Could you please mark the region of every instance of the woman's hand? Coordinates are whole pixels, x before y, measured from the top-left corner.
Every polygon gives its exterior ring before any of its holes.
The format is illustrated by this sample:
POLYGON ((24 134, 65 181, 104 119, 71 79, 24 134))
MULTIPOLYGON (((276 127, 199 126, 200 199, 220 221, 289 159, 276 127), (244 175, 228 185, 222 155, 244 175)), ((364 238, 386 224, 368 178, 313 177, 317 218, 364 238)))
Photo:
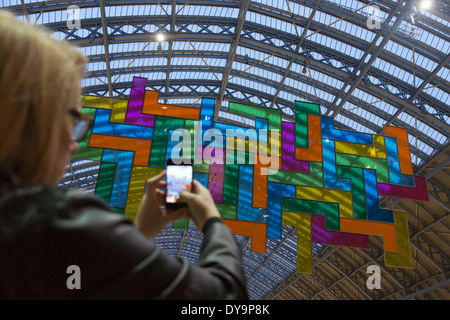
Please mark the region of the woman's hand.
POLYGON ((195 193, 193 193, 186 191, 181 191, 179 201, 187 202, 190 212, 190 216, 193 220, 197 227, 199 231, 202 231, 205 223, 209 218, 216 217, 221 218, 214 201, 209 190, 196 180, 193 180, 193 189, 195 193))
POLYGON ((188 208, 182 208, 175 211, 170 211, 164 212, 160 207, 165 205, 165 193, 160 189, 165 187, 167 182, 163 181, 166 173, 167 172, 163 171, 161 173, 151 178, 146 181, 146 191, 141 201, 134 224, 136 228, 149 238, 153 238, 162 231, 165 226, 171 222, 188 217, 189 216, 189 212, 188 208))

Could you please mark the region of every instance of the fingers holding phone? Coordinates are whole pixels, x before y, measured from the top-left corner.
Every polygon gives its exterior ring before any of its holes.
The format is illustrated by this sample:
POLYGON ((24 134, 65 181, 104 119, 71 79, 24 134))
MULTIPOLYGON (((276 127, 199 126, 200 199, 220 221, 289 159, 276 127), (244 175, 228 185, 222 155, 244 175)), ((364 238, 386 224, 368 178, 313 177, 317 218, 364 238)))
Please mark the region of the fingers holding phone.
POLYGON ((199 230, 202 230, 205 222, 210 218, 215 217, 221 217, 217 209, 214 201, 209 190, 196 180, 193 180, 193 193, 185 190, 180 193, 179 201, 185 202, 188 206, 192 217, 199 230))

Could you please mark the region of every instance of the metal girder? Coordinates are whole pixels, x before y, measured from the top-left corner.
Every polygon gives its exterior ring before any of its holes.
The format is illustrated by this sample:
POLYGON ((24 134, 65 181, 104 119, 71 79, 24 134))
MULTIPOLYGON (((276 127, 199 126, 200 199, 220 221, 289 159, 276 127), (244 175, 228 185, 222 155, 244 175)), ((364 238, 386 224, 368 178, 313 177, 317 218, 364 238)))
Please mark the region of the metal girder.
POLYGON ((340 92, 335 98, 330 107, 324 115, 328 115, 332 110, 333 112, 332 116, 335 117, 339 114, 345 103, 352 94, 355 89, 366 75, 366 73, 372 65, 375 60, 384 48, 384 47, 400 24, 403 20, 408 11, 406 6, 402 9, 403 6, 409 2, 399 1, 395 8, 392 11, 384 24, 373 40, 370 46, 364 53, 355 69, 354 69, 350 78, 342 88, 340 92), (394 17, 396 18, 394 24, 390 29, 389 26, 394 17), (384 28, 389 28, 388 29, 387 34, 384 34, 384 28), (401 10, 401 12, 397 18, 396 15, 399 10, 401 10), (382 37, 382 41, 378 44, 380 37, 382 37), (367 57, 371 58, 366 62, 367 57))
MULTIPOLYGON (((448 135, 450 131, 450 126, 446 123, 430 115, 417 114, 417 107, 410 103, 406 102, 398 96, 375 85, 371 85, 370 88, 364 87, 359 88, 389 103, 395 107, 400 108, 403 106, 407 107, 406 111, 410 112, 414 115, 418 115, 423 122, 432 127, 437 131, 442 133, 448 135)), ((332 77, 339 79, 347 79, 349 75, 346 72, 331 66, 323 62, 315 60, 310 60, 310 68, 317 69, 332 77)), ((260 48, 268 52, 279 54, 283 56, 291 56, 295 55, 281 48, 275 47, 265 43, 249 39, 244 38, 241 39, 241 43, 252 48, 260 48)), ((324 52, 332 52, 332 54, 338 55, 338 52, 333 52, 333 50, 324 47, 315 43, 310 43, 311 47, 324 52)), ((398 79, 394 80, 394 76, 379 72, 378 75, 388 78, 392 78, 391 82, 399 84, 401 83, 398 79)), ((306 61, 306 58, 300 55, 296 59, 302 62, 306 61)), ((411 91, 412 86, 405 83, 404 86, 409 88, 404 89, 411 91)), ((347 56, 347 59, 351 60, 353 59, 347 56)))
MULTIPOLYGON (((363 24, 362 21, 355 20, 355 17, 361 16, 356 14, 349 14, 348 10, 344 9, 339 6, 335 4, 324 1, 327 5, 320 6, 321 11, 328 12, 332 14, 336 14, 337 13, 341 16, 345 17, 345 19, 354 23, 363 24)), ((295 18, 285 15, 275 12, 274 8, 270 8, 273 10, 266 9, 264 14, 269 15, 269 14, 277 16, 277 18, 283 18, 287 21, 291 20, 295 21, 295 18)), ((213 5, 219 3, 212 1, 197 1, 199 2, 193 1, 192 4, 213 5)), ((42 8, 40 7, 34 7, 34 12, 45 8, 46 11, 50 11, 56 9, 52 6, 48 5, 42 8)), ((87 4, 83 3, 74 2, 74 4, 78 5, 82 8, 92 6, 96 2, 88 2, 87 4)), ((253 4, 249 7, 256 12, 262 9, 257 6, 262 6, 259 4, 253 4)), ((114 5, 127 4, 127 2, 119 1, 110 1, 109 4, 114 5)), ((226 2, 220 2, 220 6, 236 6, 236 3, 231 2, 227 4, 226 2)), ((304 4, 312 7, 314 5, 314 1, 306 1, 304 4)), ((426 54, 432 48, 428 48, 422 53, 426 54)), ((58 6, 59 10, 64 9, 64 6, 58 6)), ((161 1, 161 3, 170 3, 170 1, 161 1)), ((330 31, 322 30, 322 33, 330 31)), ((440 58, 437 58, 437 62, 441 60, 440 58)), ((20 8, 15 9, 20 11, 20 8)), ((429 31, 434 32, 432 29, 429 31)))
MULTIPOLYGON (((270 254, 266 255, 266 256, 263 263, 262 263, 253 271, 251 275, 249 275, 247 282, 248 284, 252 279, 256 278, 254 277, 266 262, 274 255, 288 238, 289 234, 283 234, 282 240, 281 240, 275 248, 271 250, 270 254)), ((296 232, 295 231, 294 228, 291 232, 292 233, 296 232)))
MULTIPOLYGON (((318 0, 309 17, 305 27, 303 30, 302 34, 298 43, 295 50, 295 54, 299 52, 301 48, 306 35, 313 20, 313 18, 315 14, 320 3, 320 0, 318 0)), ((295 59, 294 55, 290 60, 288 66, 285 68, 282 80, 280 82, 274 95, 270 108, 273 108, 277 100, 279 94, 282 88, 287 77, 291 71, 292 64, 294 63, 295 59)))
POLYGON ((403 297, 401 300, 409 300, 415 298, 415 297, 423 295, 429 292, 440 288, 446 286, 450 285, 450 279, 447 279, 435 285, 431 286, 427 288, 414 293, 403 297))
MULTIPOLYGON (((366 287, 358 282, 357 279, 352 279, 356 276, 356 271, 360 269, 358 268, 355 269, 347 260, 341 258, 341 256, 337 253, 341 250, 337 250, 334 254, 327 259, 324 263, 328 264, 336 271, 342 276, 332 280, 327 286, 329 290, 333 290, 333 292, 343 292, 343 290, 338 287, 339 282, 346 280, 350 282, 353 286, 353 288, 358 289, 357 292, 362 293, 365 297, 369 299, 373 299, 373 296, 368 292, 366 287)), ((352 297, 352 299, 357 299, 357 297, 352 297)), ((316 295, 320 294, 320 292, 317 292, 316 295)))
MULTIPOLYGON (((334 269, 340 272, 346 278, 353 283, 354 287, 358 288, 372 299, 382 298, 376 294, 377 293, 368 291, 364 283, 358 282, 356 278, 354 281, 352 275, 356 275, 359 270, 364 267, 364 265, 360 265, 355 268, 351 266, 344 260, 336 260, 340 256, 336 253, 327 259, 327 263, 331 263, 334 267, 334 269), (348 266, 343 268, 342 263, 346 264, 348 266)), ((412 278, 407 275, 403 270, 395 270, 394 268, 382 267, 381 268, 389 277, 389 281, 394 282, 405 292, 409 288, 414 285, 412 278), (404 275, 399 278, 399 274, 404 275), (402 278, 402 282, 398 281, 402 278)), ((369 251, 365 250, 357 250, 361 253, 369 258, 373 262, 380 266, 380 259, 384 254, 382 249, 378 248, 378 246, 371 245, 371 249, 369 251)), ((445 272, 445 265, 444 268, 437 266, 437 270, 445 272)), ((412 240, 412 244, 416 249, 416 244, 412 240)), ((430 253, 427 254, 423 252, 424 256, 428 257, 430 253)), ((314 296, 321 292, 316 292, 313 296, 314 296)), ((428 229, 428 225, 424 228, 428 229)), ((429 261, 433 262, 433 258, 429 261)), ((422 246, 424 241, 422 240, 422 246)), ((429 246, 431 244, 427 242, 429 246)))
POLYGON ((238 20, 236 24, 235 31, 231 47, 230 48, 229 54, 223 74, 222 82, 218 98, 216 102, 215 109, 216 110, 215 115, 215 121, 218 115, 218 110, 220 109, 225 92, 228 82, 230 73, 232 69, 232 66, 240 40, 241 35, 245 21, 245 17, 247 13, 248 7, 250 3, 250 0, 243 0, 239 11, 238 20))
MULTIPOLYGON (((172 37, 170 37, 169 40, 169 47, 167 52, 167 56, 166 77, 166 81, 165 92, 168 97, 169 94, 169 86, 170 80, 171 66, 171 62, 173 54, 173 41, 174 41, 172 37)), ((175 33, 176 19, 176 0, 173 0, 172 3, 171 13, 170 34, 175 33)), ((166 104, 168 100, 166 97, 165 102, 166 104)))
MULTIPOLYGON (((448 54, 446 58, 440 62, 440 63, 432 72, 425 81, 424 80, 421 84, 415 91, 408 100, 408 102, 413 103, 414 103, 414 101, 420 94, 424 89, 427 84, 435 77, 438 72, 450 62, 450 54, 448 54)), ((399 115, 399 114, 405 110, 405 109, 404 105, 402 108, 398 109, 398 111, 391 117, 387 123, 388 125, 392 123, 399 115)))
MULTIPOLYGON (((287 290, 306 274, 302 273, 293 272, 291 276, 290 276, 277 287, 273 289, 271 293, 263 299, 273 299, 287 290)), ((331 246, 325 246, 322 250, 322 255, 317 255, 317 259, 313 261, 313 268, 325 259, 327 258, 339 248, 336 247, 332 248, 331 246)), ((309 296, 312 294, 305 294, 305 296, 309 296)))
MULTIPOLYGON (((324 5, 321 3, 319 7, 320 11, 333 15, 338 16, 349 22, 361 27, 366 28, 366 22, 367 18, 343 8, 337 4, 324 1, 324 5)), ((365 41, 350 34, 337 30, 324 27, 316 22, 311 26, 322 34, 335 38, 339 35, 339 40, 354 47, 366 52, 370 44, 365 41)), ((290 15, 275 11, 271 8, 263 9, 251 5, 250 10, 284 21, 302 26, 306 23, 302 20, 290 15)), ((380 57, 406 70, 410 70, 413 66, 412 62, 403 60, 389 52, 381 52, 380 57)), ((436 49, 419 44, 415 44, 415 51, 436 62, 440 63, 444 57, 441 51, 429 56, 429 52, 436 49)), ((409 46, 410 39, 397 31, 392 35, 391 39, 396 41, 407 47, 409 46)), ((417 76, 426 78, 427 70, 414 66, 417 76)), ((305 1, 301 3, 312 8, 316 5, 316 1, 305 1)), ((438 82, 442 85, 446 82, 438 82)), ((433 29, 431 32, 434 33, 433 29)))
POLYGON ((447 273, 446 269, 450 262, 448 256, 441 250, 422 233, 426 231, 438 223, 443 222, 447 218, 449 213, 447 213, 439 217, 437 217, 429 212, 422 206, 416 202, 416 205, 420 206, 422 210, 433 216, 432 217, 434 222, 427 224, 419 220, 415 213, 413 213, 405 207, 399 203, 396 204, 412 218, 417 220, 424 226, 420 229, 417 229, 413 224, 409 223, 410 239, 410 243, 412 247, 421 252, 431 265, 432 264, 439 272, 447 273))
MULTIPOLYGON (((364 87, 363 90, 368 91, 376 96, 381 97, 391 104, 396 105, 400 108, 403 106, 404 102, 401 98, 388 92, 384 89, 379 88, 373 85, 372 84, 373 90, 368 90, 364 87)), ((184 39, 186 38, 202 40, 210 39, 214 41, 231 41, 231 38, 226 36, 221 40, 218 35, 211 39, 211 35, 199 34, 194 35, 190 34, 175 34, 177 35, 172 35, 178 39, 184 39)), ((424 118, 424 122, 432 126, 439 131, 441 127, 448 131, 448 126, 446 123, 434 124, 437 120, 434 116, 420 115, 419 113, 420 118, 424 118)), ((132 36, 116 36, 116 41, 129 41, 133 39, 141 42, 146 36, 137 34, 132 36)), ((338 69, 328 66, 328 68, 321 68, 327 70, 327 75, 335 76, 340 73, 338 69)), ((315 50, 329 54, 330 50, 329 48, 325 48, 313 43, 312 45, 315 50)), ((289 52, 285 49, 276 50, 276 53, 282 55, 290 57, 295 56, 293 52, 289 52)), ((398 86, 399 84, 398 80, 391 75, 386 75, 385 73, 384 77, 391 77, 390 82, 398 86)), ((408 110, 414 112, 416 112, 417 107, 411 104, 407 104, 408 110)), ((403 84, 404 89, 400 89, 407 93, 411 91, 407 84, 403 84)), ((348 72, 341 72, 340 78, 348 79, 348 72)), ((300 55, 296 57, 301 61, 307 59, 300 55)), ((240 43, 245 44, 245 38, 246 34, 243 34, 243 37, 240 43)), ((433 98, 427 96, 426 99, 431 101, 433 98)), ((259 47, 263 46, 263 42, 256 46, 259 47)), ((318 67, 317 63, 313 63, 314 67, 318 67)), ((334 55, 338 56, 339 52, 335 52, 334 55)), ((277 47, 270 46, 270 49, 277 47)), ((321 70, 320 64, 318 70, 321 70)), ((439 103, 437 100, 435 103, 439 103)))
POLYGON ((100 3, 101 21, 102 31, 103 43, 105 51, 106 67, 108 86, 109 97, 112 97, 112 88, 111 73, 110 69, 109 50, 109 43, 108 38, 107 23, 105 9, 105 0, 100 0, 99 3, 100 3))

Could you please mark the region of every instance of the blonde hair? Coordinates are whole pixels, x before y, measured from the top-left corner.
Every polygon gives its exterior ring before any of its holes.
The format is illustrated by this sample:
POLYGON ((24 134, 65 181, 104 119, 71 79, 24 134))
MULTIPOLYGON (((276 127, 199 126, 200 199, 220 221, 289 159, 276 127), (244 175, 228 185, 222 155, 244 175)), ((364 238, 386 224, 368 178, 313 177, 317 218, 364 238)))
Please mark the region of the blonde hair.
POLYGON ((14 15, 0 9, 0 163, 0 171, 13 175, 21 186, 38 185, 47 178, 53 167, 61 134, 64 118, 80 94, 80 82, 86 61, 84 56, 81 52, 66 41, 58 41, 50 36, 44 28, 30 25, 18 21, 14 15))

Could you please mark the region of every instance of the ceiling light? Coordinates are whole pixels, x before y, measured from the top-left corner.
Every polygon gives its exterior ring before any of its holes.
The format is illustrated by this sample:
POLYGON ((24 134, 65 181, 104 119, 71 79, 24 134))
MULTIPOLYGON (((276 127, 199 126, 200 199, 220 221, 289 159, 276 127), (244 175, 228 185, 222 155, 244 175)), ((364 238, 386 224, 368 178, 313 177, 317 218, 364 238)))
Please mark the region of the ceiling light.
POLYGON ((164 34, 160 33, 158 33, 156 37, 158 42, 160 42, 164 41, 165 37, 164 38, 164 34))
POLYGON ((157 51, 162 51, 162 47, 160 43, 157 47, 157 51))
POLYGON ((422 0, 420 4, 420 8, 425 10, 430 8, 432 4, 432 1, 430 0, 422 0))

